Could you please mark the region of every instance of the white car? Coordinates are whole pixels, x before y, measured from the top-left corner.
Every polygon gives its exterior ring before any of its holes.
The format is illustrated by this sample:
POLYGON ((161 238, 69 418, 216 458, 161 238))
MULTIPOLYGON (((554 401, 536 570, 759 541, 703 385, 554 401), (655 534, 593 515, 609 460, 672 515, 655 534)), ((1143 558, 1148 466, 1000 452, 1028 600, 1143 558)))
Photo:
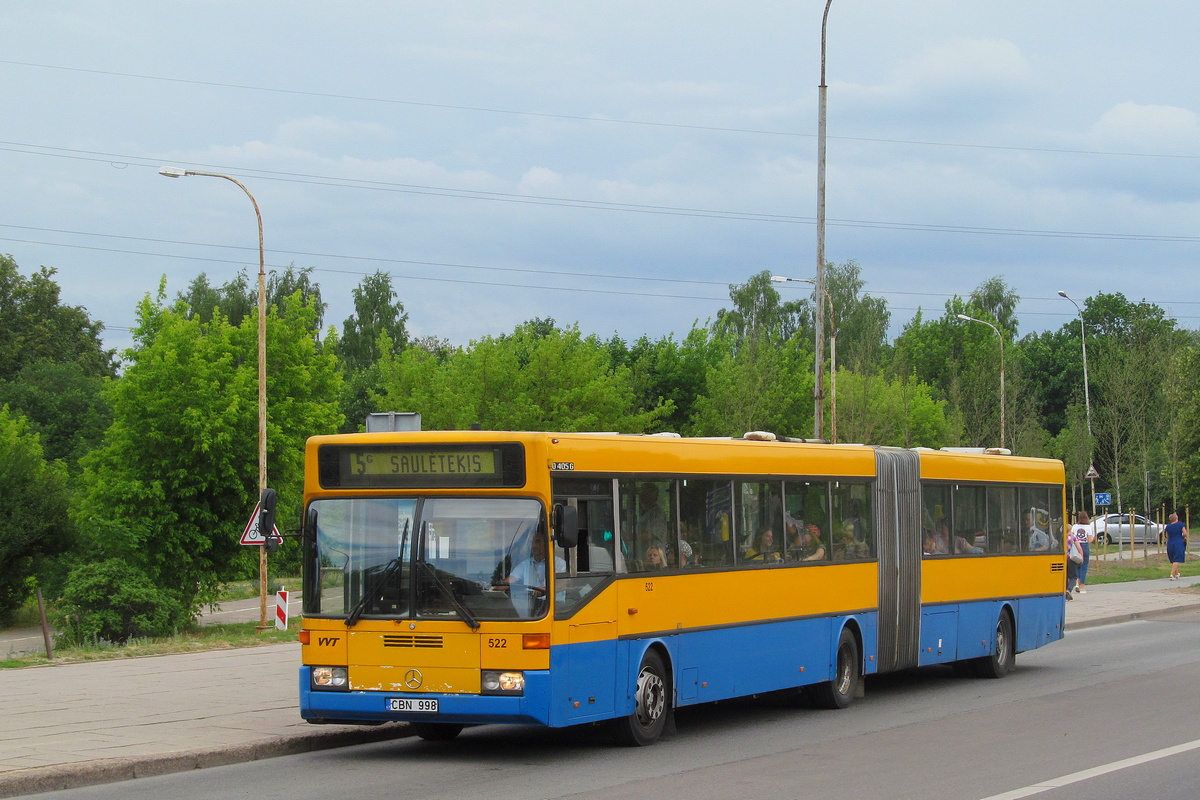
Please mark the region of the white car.
POLYGON ((1096 541, 1100 542, 1106 539, 1108 544, 1127 543, 1131 541, 1136 544, 1144 543, 1157 543, 1165 527, 1140 515, 1133 515, 1131 527, 1129 514, 1110 513, 1093 520, 1096 532, 1096 541))

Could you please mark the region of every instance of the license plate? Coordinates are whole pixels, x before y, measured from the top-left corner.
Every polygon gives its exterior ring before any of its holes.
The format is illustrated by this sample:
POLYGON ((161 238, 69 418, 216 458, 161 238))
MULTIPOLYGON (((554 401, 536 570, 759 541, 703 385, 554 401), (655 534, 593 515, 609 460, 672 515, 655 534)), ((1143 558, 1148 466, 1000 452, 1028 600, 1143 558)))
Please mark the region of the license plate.
POLYGON ((438 713, 439 709, 439 699, 401 698, 386 698, 387 711, 398 712, 438 713))

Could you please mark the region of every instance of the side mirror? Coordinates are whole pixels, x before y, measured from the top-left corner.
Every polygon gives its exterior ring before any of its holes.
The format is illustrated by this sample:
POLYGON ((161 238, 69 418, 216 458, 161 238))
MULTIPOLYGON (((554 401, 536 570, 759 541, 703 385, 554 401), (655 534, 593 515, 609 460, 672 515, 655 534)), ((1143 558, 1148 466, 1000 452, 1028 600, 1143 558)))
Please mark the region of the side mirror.
POLYGON ((264 540, 263 544, 267 554, 272 554, 278 550, 282 540, 274 535, 276 513, 277 495, 275 490, 268 487, 264 489, 260 496, 259 507, 258 529, 264 540))
POLYGON ((556 545, 563 548, 574 548, 578 542, 578 507, 556 503, 553 509, 553 526, 556 545))

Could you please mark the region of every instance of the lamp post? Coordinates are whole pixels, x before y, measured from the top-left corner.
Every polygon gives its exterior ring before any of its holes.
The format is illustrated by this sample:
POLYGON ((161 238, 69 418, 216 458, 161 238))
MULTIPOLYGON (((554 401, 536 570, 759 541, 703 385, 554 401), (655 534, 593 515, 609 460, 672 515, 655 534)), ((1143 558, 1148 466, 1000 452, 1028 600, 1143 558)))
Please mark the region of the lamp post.
MULTIPOLYGON (((826 35, 828 14, 832 0, 827 0, 822 18, 818 124, 817 197, 817 260, 815 285, 818 295, 825 293, 825 189, 827 95, 826 76, 826 35)), ((814 438, 823 439, 823 369, 824 333, 824 308, 818 300, 815 318, 815 347, 814 426, 814 438)))
POLYGON ((987 326, 993 330, 998 336, 1000 343, 1001 364, 1000 379, 1000 423, 1001 439, 1000 443, 1001 449, 1005 449, 1005 387, 1004 342, 1003 335, 997 326, 989 322, 960 313, 956 316, 962 320, 976 322, 987 326))
MULTIPOLYGON (((262 218, 258 204, 246 186, 233 177, 219 173, 191 170, 165 166, 159 169, 159 174, 173 178, 196 176, 220 178, 236 184, 250 199, 256 215, 258 227, 259 261, 258 288, 258 488, 260 498, 267 482, 266 465, 266 316, 265 263, 262 218)), ((266 596, 267 582, 267 561, 265 545, 260 545, 260 632, 267 630, 266 596)), ((264 538, 270 535, 271 531, 260 531, 264 538)))
MULTIPOLYGON (((830 374, 831 382, 831 442, 836 444, 836 334, 837 326, 831 297, 827 289, 818 289, 818 308, 822 308, 820 298, 822 294, 829 305, 830 323, 830 342, 831 364, 830 374)), ((775 283, 792 282, 799 282, 817 286, 817 281, 809 279, 799 279, 773 275, 770 280, 775 283)), ((820 351, 817 355, 817 360, 822 361, 820 351)))
MULTIPOLYGON (((1057 295, 1071 302, 1076 309, 1080 324, 1085 396, 1085 402, 1088 438, 1089 469, 1091 464, 1092 446, 1092 426, 1090 405, 1085 326, 1082 311, 1077 302, 1072 299, 1065 291, 1059 290, 1057 295)), ((1092 504, 1092 515, 1094 518, 1096 511, 1094 484, 1093 481, 1092 504)))

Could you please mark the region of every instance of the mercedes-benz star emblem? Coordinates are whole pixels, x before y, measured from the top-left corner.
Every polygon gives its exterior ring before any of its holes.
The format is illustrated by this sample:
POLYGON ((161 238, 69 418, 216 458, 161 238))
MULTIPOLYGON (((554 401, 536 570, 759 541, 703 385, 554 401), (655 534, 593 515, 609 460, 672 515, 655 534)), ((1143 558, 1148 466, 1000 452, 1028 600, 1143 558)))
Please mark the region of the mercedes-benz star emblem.
POLYGON ((420 671, 416 669, 410 669, 405 673, 404 682, 407 687, 411 689, 417 689, 422 685, 423 677, 420 671))

